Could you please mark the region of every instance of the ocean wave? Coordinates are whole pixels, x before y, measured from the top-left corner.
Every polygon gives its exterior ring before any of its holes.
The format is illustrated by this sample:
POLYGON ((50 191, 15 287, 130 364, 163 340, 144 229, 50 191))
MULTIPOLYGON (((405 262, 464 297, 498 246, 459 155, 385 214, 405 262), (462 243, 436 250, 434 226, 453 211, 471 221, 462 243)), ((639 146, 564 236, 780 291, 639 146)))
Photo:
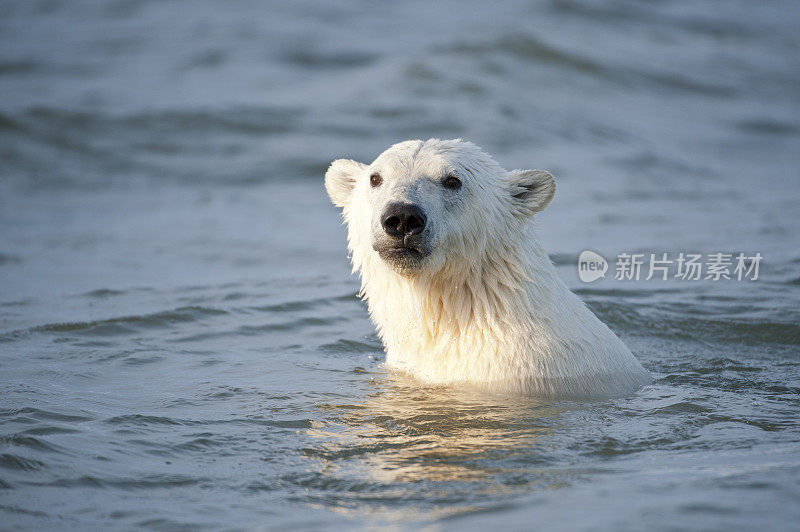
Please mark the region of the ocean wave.
POLYGON ((111 336, 133 334, 147 329, 168 328, 180 323, 192 322, 208 318, 227 315, 227 311, 219 309, 204 307, 190 306, 192 307, 180 307, 172 310, 142 315, 136 315, 81 322, 66 322, 46 324, 0 334, 0 341, 11 341, 37 333, 78 333, 91 336, 111 336))
POLYGON ((497 40, 480 43, 468 42, 453 44, 437 49, 439 53, 463 55, 490 54, 507 55, 523 61, 552 66, 617 84, 624 87, 642 86, 651 90, 674 91, 703 96, 730 97, 738 94, 740 90, 734 85, 725 85, 717 81, 703 78, 701 74, 693 74, 684 70, 678 71, 655 71, 656 65, 626 65, 609 61, 600 62, 589 56, 567 51, 531 35, 518 34, 503 37, 497 40))
POLYGON ((693 340, 726 344, 732 343, 751 346, 776 344, 788 346, 800 345, 800 324, 794 322, 759 319, 746 320, 708 315, 707 309, 702 309, 702 315, 682 306, 683 313, 659 312, 651 307, 645 312, 642 308, 629 304, 594 300, 586 302, 598 316, 613 329, 633 335, 641 335, 693 340))

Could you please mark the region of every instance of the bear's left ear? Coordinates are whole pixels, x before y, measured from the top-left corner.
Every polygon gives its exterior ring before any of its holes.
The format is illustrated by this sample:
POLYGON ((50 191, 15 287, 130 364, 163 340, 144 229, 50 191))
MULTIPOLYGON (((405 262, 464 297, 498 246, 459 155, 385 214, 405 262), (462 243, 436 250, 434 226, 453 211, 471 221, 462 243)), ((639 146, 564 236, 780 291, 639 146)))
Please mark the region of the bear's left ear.
POLYGON ((332 162, 325 175, 325 183, 326 189, 333 203, 340 207, 344 207, 348 202, 350 196, 355 185, 358 174, 366 168, 366 165, 347 159, 339 159, 332 162))
POLYGON ((515 170, 508 173, 508 179, 512 198, 522 215, 529 216, 541 211, 550 203, 555 193, 555 183, 551 174, 542 170, 515 170))

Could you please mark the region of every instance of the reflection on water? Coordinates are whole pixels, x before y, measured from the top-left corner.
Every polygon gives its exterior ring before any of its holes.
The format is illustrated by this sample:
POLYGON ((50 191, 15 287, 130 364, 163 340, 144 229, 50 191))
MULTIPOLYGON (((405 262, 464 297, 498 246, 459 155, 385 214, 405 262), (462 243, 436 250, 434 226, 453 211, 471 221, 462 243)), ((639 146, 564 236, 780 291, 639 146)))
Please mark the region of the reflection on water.
POLYGON ((317 501, 320 505, 344 511, 361 511, 364 502, 374 511, 390 509, 393 503, 401 500, 413 503, 417 512, 425 507, 438 515, 468 512, 484 507, 488 500, 519 494, 534 489, 552 489, 565 485, 576 472, 540 468, 544 464, 552 464, 548 442, 559 417, 570 406, 550 404, 517 396, 489 395, 475 391, 431 387, 421 388, 405 377, 393 376, 383 387, 367 396, 362 404, 321 404, 315 406, 324 412, 323 420, 307 431, 312 443, 302 451, 313 463, 310 474, 300 481, 302 485, 313 486, 318 482, 333 483, 338 487, 317 501), (455 500, 459 501, 458 507, 447 507, 455 500))

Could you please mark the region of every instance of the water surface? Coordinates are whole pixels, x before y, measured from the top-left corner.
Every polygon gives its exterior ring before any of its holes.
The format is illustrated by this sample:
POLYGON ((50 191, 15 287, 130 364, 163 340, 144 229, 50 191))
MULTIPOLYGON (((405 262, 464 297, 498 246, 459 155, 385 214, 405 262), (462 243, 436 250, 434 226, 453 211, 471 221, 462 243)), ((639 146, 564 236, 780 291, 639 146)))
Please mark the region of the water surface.
POLYGON ((133 2, 5 2, 0 9, 0 518, 4 527, 30 529, 249 529, 262 527, 337 528, 388 525, 480 530, 492 526, 573 530, 643 529, 786 530, 800 519, 800 252, 797 247, 800 218, 800 43, 795 2, 629 2, 377 3, 133 2), (394 141, 437 136, 467 138, 482 146, 508 168, 547 168, 557 177, 557 196, 538 222, 544 242, 565 280, 628 345, 656 380, 631 397, 601 402, 555 402, 425 387, 385 371, 382 351, 347 263, 344 228, 321 183, 328 162, 342 156, 368 162, 394 141), (761 253, 764 257, 758 281, 617 281, 579 282, 575 258, 586 248, 612 259, 619 253, 761 253))

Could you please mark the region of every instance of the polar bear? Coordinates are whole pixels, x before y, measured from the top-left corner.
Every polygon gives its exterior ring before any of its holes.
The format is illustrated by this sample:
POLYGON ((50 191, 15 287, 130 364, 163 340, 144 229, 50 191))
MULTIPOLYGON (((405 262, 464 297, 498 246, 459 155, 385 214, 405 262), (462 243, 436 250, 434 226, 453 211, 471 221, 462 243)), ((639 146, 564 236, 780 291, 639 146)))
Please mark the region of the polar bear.
POLYGON ((343 209, 353 270, 361 273, 362 294, 385 348, 388 368, 406 373, 430 385, 469 385, 493 391, 531 394, 549 397, 606 397, 629 393, 652 380, 621 340, 564 285, 534 231, 533 215, 547 207, 555 194, 553 176, 542 170, 507 171, 475 145, 465 140, 409 140, 393 145, 369 165, 345 159, 334 160, 325 174, 325 185, 332 202, 343 209))

